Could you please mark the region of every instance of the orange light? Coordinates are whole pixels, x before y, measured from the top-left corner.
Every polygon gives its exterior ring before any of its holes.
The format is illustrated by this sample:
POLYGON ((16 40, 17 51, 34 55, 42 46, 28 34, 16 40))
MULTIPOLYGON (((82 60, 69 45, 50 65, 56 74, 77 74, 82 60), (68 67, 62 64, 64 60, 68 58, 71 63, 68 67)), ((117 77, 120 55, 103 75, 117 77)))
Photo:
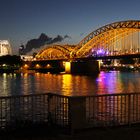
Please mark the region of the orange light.
POLYGON ((36 68, 40 68, 41 66, 38 64, 35 65, 36 68))
POLYGON ((25 69, 29 68, 29 67, 26 63, 24 66, 25 69))
POLYGON ((48 69, 52 67, 51 66, 50 64, 46 64, 48 65, 46 66, 48 69))
POLYGON ((70 73, 71 71, 71 63, 69 62, 65 62, 65 71, 66 73, 70 73))

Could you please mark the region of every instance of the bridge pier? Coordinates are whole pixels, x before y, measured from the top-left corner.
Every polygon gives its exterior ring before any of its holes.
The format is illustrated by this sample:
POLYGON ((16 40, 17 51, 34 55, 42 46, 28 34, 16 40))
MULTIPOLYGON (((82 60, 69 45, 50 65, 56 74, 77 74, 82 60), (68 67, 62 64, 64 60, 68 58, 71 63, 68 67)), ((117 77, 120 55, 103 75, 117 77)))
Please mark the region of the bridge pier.
POLYGON ((66 73, 77 74, 94 74, 99 73, 100 69, 99 62, 94 60, 95 61, 80 61, 66 62, 65 65, 65 71, 66 73))

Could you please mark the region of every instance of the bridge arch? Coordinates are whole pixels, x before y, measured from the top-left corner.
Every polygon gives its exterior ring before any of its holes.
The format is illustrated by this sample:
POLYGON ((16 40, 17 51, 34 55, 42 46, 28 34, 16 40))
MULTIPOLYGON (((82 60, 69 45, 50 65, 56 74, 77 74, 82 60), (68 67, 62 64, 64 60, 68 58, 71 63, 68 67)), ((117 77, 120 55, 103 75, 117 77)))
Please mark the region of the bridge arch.
POLYGON ((105 54, 103 55, 114 55, 114 53, 122 54, 127 53, 133 53, 140 52, 140 47, 139 43, 140 37, 139 38, 140 25, 140 21, 138 20, 127 20, 129 21, 124 21, 116 22, 109 24, 106 25, 100 28, 99 28, 92 32, 88 35, 81 41, 79 43, 72 53, 73 55, 74 53, 75 57, 87 57, 91 55, 97 55, 102 52, 105 54))
POLYGON ((39 60, 50 60, 54 59, 52 60, 58 59, 56 60, 61 59, 68 59, 70 57, 70 53, 75 47, 75 45, 61 45, 56 44, 48 46, 43 46, 46 48, 42 50, 36 55, 36 59, 39 60))

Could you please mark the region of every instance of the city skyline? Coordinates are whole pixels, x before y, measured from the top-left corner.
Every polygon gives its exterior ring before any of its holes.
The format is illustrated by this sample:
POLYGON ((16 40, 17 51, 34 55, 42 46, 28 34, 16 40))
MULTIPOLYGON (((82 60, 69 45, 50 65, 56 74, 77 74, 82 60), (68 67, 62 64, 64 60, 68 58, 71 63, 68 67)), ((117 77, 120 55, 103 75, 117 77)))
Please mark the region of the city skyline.
POLYGON ((114 1, 108 0, 104 1, 82 0, 70 0, 72 1, 66 0, 50 0, 52 1, 46 0, 20 0, 22 1, 15 0, 9 1, 11 0, 2 0, 0 5, 1 11, 0 13, 1 19, 0 25, 1 29, 0 36, 0 40, 4 39, 8 39, 12 45, 13 53, 17 54, 19 46, 22 44, 26 44, 29 39, 38 38, 41 33, 44 33, 50 37, 54 38, 58 35, 64 36, 67 35, 71 37, 62 42, 63 43, 76 44, 87 35, 94 30, 102 26, 113 22, 125 20, 139 20, 140 18, 139 14, 140 10, 139 6, 140 2, 138 0, 130 1, 125 1, 127 0, 121 1, 122 0, 114 1))

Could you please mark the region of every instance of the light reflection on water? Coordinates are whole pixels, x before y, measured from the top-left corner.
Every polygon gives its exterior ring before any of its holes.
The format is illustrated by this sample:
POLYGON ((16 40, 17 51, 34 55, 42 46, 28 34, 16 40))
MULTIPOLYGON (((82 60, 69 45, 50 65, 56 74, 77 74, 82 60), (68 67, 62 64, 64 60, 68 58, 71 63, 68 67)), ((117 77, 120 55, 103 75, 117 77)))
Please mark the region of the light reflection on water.
POLYGON ((0 75, 0 94, 1 96, 23 94, 32 94, 45 93, 50 92, 65 95, 91 95, 100 94, 123 93, 136 92, 140 92, 140 73, 138 72, 124 72, 113 71, 109 72, 100 72, 100 74, 96 76, 83 76, 79 75, 61 74, 46 74, 36 73, 28 74, 29 73, 22 74, 5 74, 5 73, 0 75))

